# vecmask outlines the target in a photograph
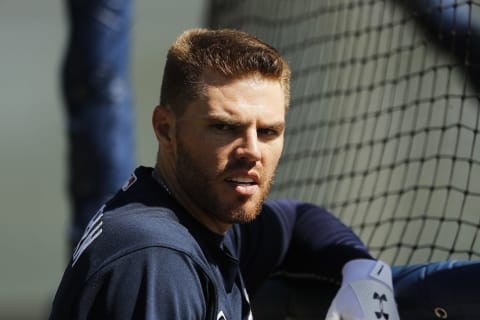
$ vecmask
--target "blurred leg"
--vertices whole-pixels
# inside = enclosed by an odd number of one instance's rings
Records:
[[[424,320],[431,319],[480,319],[480,279],[480,262],[466,261],[447,261],[445,262],[433,263],[400,267],[393,268],[393,274],[396,297],[402,319]]]
[[[67,0],[66,6],[70,28],[66,51],[62,68],[62,89],[64,97],[66,113],[66,127],[68,134],[68,187],[72,213],[70,236],[72,246],[77,242],[90,218],[104,201],[115,192],[128,177],[134,166],[134,137],[132,101],[129,79],[129,59],[132,4],[130,0]]]

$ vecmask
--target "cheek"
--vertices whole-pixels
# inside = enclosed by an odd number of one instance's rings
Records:
[[[211,155],[212,159],[211,162],[214,163],[217,171],[223,171],[227,169],[230,163],[235,162],[235,157],[234,152],[232,149],[225,147],[221,148],[217,148],[214,152],[213,150]]]
[[[203,143],[198,143],[192,146],[196,160],[205,171],[209,173],[217,174],[223,171],[226,167],[229,161],[231,153],[229,149],[225,147],[220,147],[210,142],[206,144],[204,140]]]
[[[278,143],[271,146],[265,151],[265,154],[264,159],[266,159],[266,161],[265,165],[271,166],[273,171],[277,166],[281,156],[283,149],[283,145],[282,143]]]

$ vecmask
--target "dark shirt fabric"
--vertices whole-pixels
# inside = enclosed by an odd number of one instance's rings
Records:
[[[126,185],[93,216],[64,274],[53,303],[50,319],[226,319],[252,319],[248,295],[253,293],[267,277],[276,272],[307,273],[335,279],[341,278],[340,271],[345,262],[357,258],[371,258],[366,248],[350,229],[325,210],[314,205],[288,200],[266,201],[258,218],[252,223],[234,226],[223,236],[211,232],[190,216],[152,176],[153,168],[139,167]]]

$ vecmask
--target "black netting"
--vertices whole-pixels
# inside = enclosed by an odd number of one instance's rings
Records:
[[[271,197],[276,198],[296,198],[320,204],[338,216],[358,233],[377,257],[394,264],[399,264],[450,259],[478,259],[480,255],[480,147],[479,123],[480,57],[480,3],[473,1],[410,0],[406,1],[276,0],[211,1],[210,17],[211,27],[230,27],[244,30],[275,46],[288,60],[292,69],[292,101],[287,120],[286,146]]]

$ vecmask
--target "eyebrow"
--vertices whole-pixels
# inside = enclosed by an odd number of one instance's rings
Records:
[[[229,125],[237,126],[241,126],[245,123],[235,118],[230,117],[219,114],[209,114],[204,117],[204,121],[205,120],[209,122],[217,122],[215,121]],[[285,121],[276,121],[278,122],[266,123],[261,123],[260,127],[263,128],[269,128],[282,131],[285,127]]]
[[[231,117],[226,116],[219,114],[206,114],[208,115],[204,116],[204,120],[208,121],[209,122],[219,122],[232,125],[241,125],[242,123],[241,121]]]

